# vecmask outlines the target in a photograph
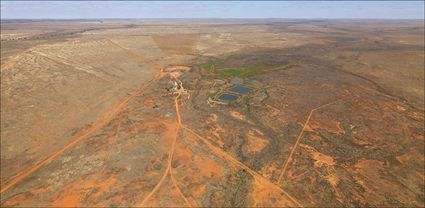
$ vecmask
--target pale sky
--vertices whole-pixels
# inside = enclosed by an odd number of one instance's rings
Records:
[[[344,18],[377,19],[424,19],[424,1],[322,1],[247,1],[243,2],[239,1],[145,1],[141,2],[137,1],[109,1],[105,2],[99,1],[44,1],[40,2],[34,1],[7,1],[1,0],[1,19],[89,19],[112,18],[322,18],[327,19]]]

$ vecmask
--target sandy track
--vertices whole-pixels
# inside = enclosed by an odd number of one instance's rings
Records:
[[[75,69],[79,71],[87,74],[101,80],[106,81],[106,79],[102,78],[102,76],[94,71],[87,68],[83,66],[77,65],[72,63],[68,60],[65,60],[65,59],[58,56],[54,57],[54,56],[43,53],[39,51],[32,51],[35,53],[40,56],[44,57],[55,62],[68,66]]]
[[[285,162],[280,175],[277,182],[279,185],[287,169],[289,164],[292,160],[293,155],[299,144],[302,138],[304,132],[311,118],[311,117],[316,110],[320,109],[335,103],[342,100],[343,99],[338,99],[338,100],[325,104],[311,110],[304,124],[302,129],[297,137],[296,142],[292,148],[292,149],[288,158]]]
[[[120,45],[116,42],[110,39],[107,39],[110,43],[116,47],[117,47],[125,51],[128,55],[141,61],[147,64],[152,65],[157,68],[160,69],[162,69],[162,66],[156,62],[132,51]]]
[[[152,190],[147,195],[139,206],[141,207],[145,207],[147,202],[160,187],[163,183],[168,175],[169,173],[172,183],[177,190],[179,194],[184,200],[187,205],[187,206],[192,207],[191,203],[189,201],[184,195],[180,188],[179,187],[177,182],[173,175],[172,168],[172,163],[175,150],[175,148],[177,141],[178,133],[182,126],[182,121],[179,106],[178,99],[182,93],[183,89],[181,89],[178,95],[174,99],[176,115],[177,116],[177,120],[175,124],[173,124],[174,131],[172,131],[172,135],[169,136],[173,138],[173,142],[168,155],[167,162],[167,167],[163,174],[161,178]]]
[[[143,207],[153,195],[158,190],[165,180],[169,173],[172,183],[177,190],[179,194],[184,200],[187,205],[191,207],[191,203],[189,201],[184,195],[179,187],[177,182],[173,175],[172,166],[173,156],[175,151],[175,147],[177,142],[178,133],[182,125],[182,121],[179,106],[178,100],[181,94],[184,89],[182,89],[177,93],[179,93],[174,99],[176,115],[177,115],[177,120],[175,124],[172,124],[170,128],[174,128],[174,129],[169,137],[173,139],[172,145],[169,151],[167,162],[167,167],[160,179],[153,189],[149,192],[140,205]],[[161,65],[154,61],[140,55],[128,49],[123,47],[110,39],[107,39],[111,44],[124,50],[128,55],[138,59],[145,63],[149,64],[161,69],[160,72],[160,78],[166,74],[162,70]]]

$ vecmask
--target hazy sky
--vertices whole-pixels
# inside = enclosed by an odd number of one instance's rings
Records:
[[[197,1],[170,1],[120,2],[110,1],[106,2],[96,1],[83,1],[85,2],[62,1],[53,2],[45,1],[41,2],[33,1],[26,2],[22,1],[17,2],[1,0],[1,18],[40,19],[52,19],[59,18],[63,19],[88,18],[367,18],[390,19],[424,19],[424,1],[378,1],[374,2],[368,1],[339,1],[335,2],[327,1],[308,1],[304,2],[296,1],[283,1],[259,2],[249,1],[243,2],[233,1],[229,2]]]

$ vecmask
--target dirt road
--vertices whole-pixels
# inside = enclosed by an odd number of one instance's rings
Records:
[[[290,154],[287,160],[286,160],[282,169],[282,171],[279,176],[277,183],[280,184],[284,175],[285,174],[289,164],[292,161],[293,155],[299,144],[302,138],[304,132],[311,118],[311,117],[315,111],[330,105],[342,100],[343,99],[338,99],[338,100],[325,104],[311,110],[304,124],[302,129],[298,135],[295,143],[291,150]]]
[[[147,64],[154,65],[154,67],[158,69],[158,72],[156,76],[146,84],[144,85],[138,90],[134,92],[129,96],[124,99],[118,103],[111,109],[100,116],[93,124],[90,128],[82,132],[77,136],[73,138],[67,143],[48,157],[42,161],[22,171],[8,181],[5,182],[2,186],[0,193],[6,191],[45,165],[65,151],[73,146],[80,141],[86,138],[91,134],[111,120],[111,119],[127,105],[129,101],[136,97],[141,95],[145,90],[164,76],[164,72],[162,71],[162,67],[158,64],[153,64],[152,61],[121,46],[111,40],[108,40],[115,46],[124,50],[128,54],[133,57]]]

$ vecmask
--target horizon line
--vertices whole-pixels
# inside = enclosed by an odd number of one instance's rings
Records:
[[[1,21],[6,20],[209,20],[213,19],[222,20],[242,20],[246,19],[251,20],[265,20],[269,19],[284,20],[420,20],[424,21],[424,18],[367,18],[345,18],[347,17],[341,18],[301,18],[303,17],[296,18],[274,17],[184,17],[180,18],[176,17],[138,17],[136,18],[0,18]]]

